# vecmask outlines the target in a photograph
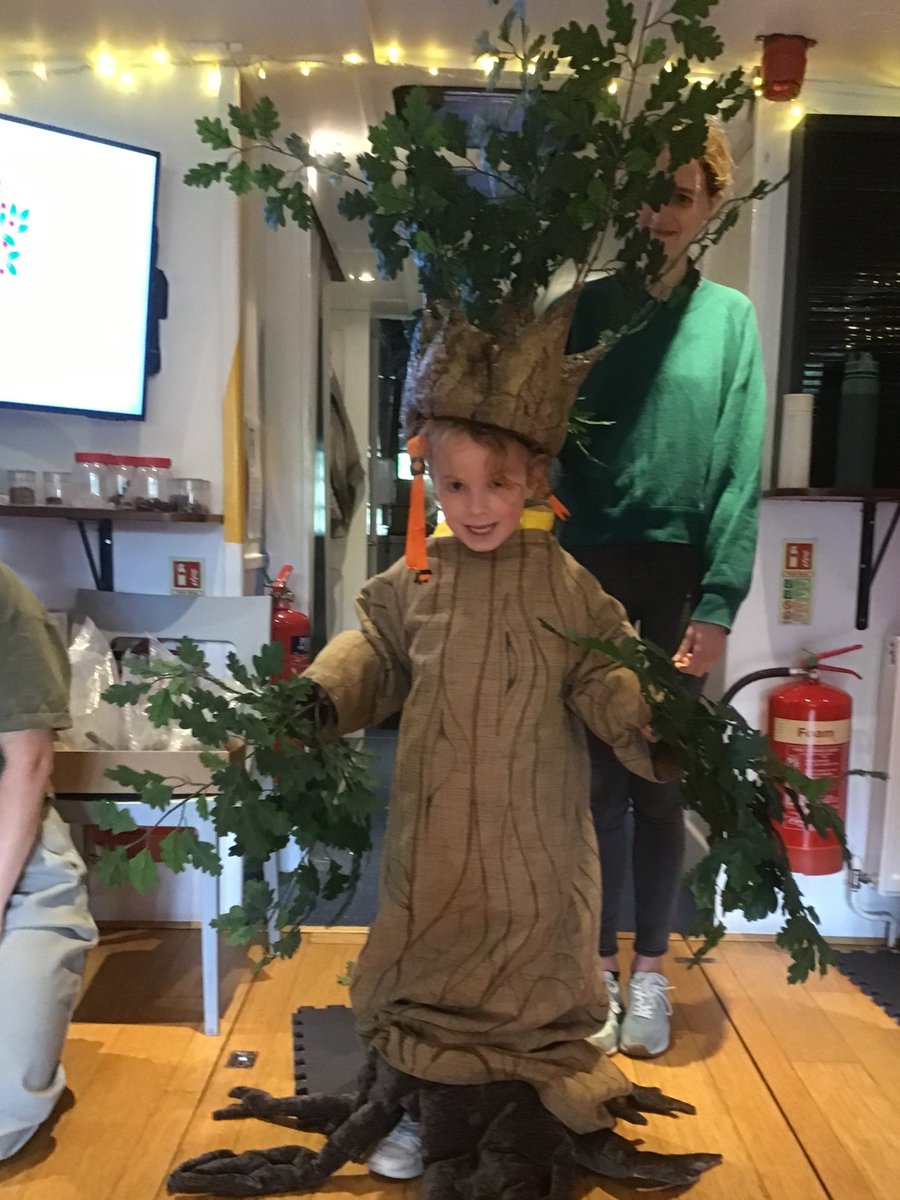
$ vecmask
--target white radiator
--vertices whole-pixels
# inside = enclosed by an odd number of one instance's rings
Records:
[[[887,639],[883,663],[877,717],[875,768],[888,773],[887,781],[872,780],[870,813],[867,833],[865,869],[877,877],[875,885],[877,891],[886,896],[900,895],[900,635],[892,635]]]

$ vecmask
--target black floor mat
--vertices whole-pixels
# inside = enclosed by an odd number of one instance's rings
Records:
[[[886,949],[874,951],[850,951],[839,954],[839,970],[894,1019],[900,1023],[900,953]]]
[[[354,1017],[351,1008],[339,1006],[320,1008],[302,1006],[292,1016],[294,1056],[295,1091],[298,1096],[323,1092],[337,1094],[355,1092],[357,1088],[357,1077],[364,1063],[362,1046],[357,1036]]]

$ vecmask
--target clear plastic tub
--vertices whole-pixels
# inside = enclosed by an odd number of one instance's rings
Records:
[[[133,456],[117,455],[109,455],[109,461],[106,479],[107,489],[107,502],[111,505],[118,507],[133,507],[132,491],[133,493],[134,461]]]
[[[36,493],[36,474],[35,470],[10,469],[7,474],[9,505],[33,505],[37,504]]]
[[[173,478],[169,487],[169,499],[173,511],[200,516],[208,515],[210,511],[210,498],[211,486],[208,480],[196,478]]]
[[[75,454],[75,467],[72,484],[72,497],[74,505],[78,507],[106,507],[108,494],[107,475],[112,456],[106,453],[92,452],[80,452]]]
[[[169,478],[171,458],[136,456],[131,459],[132,467],[132,502],[129,506],[139,511],[171,511],[172,507],[168,497],[170,489]]]

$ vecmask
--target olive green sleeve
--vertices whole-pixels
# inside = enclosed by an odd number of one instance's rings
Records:
[[[0,569],[0,670],[3,676],[0,691],[0,733],[31,729],[54,730],[70,727],[69,704],[70,671],[66,651],[55,627],[37,600],[7,567]]]

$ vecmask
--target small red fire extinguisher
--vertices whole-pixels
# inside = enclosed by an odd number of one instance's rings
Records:
[[[799,667],[766,669],[745,677],[730,688],[723,699],[727,704],[739,688],[754,680],[783,676],[792,676],[793,680],[768,694],[768,737],[771,748],[780,759],[812,779],[829,778],[834,781],[822,800],[834,807],[843,820],[846,815],[847,788],[852,712],[851,696],[839,687],[821,682],[818,672],[825,671],[860,676],[852,669],[822,664],[822,660],[860,649],[862,645],[857,644],[817,655],[808,655]],[[782,821],[776,825],[784,843],[792,871],[807,875],[825,875],[839,872],[843,865],[841,847],[832,833],[824,837],[805,825],[792,800],[785,796]]]
[[[293,565],[287,564],[281,568],[276,579],[267,585],[273,600],[271,624],[271,639],[281,644],[283,651],[283,669],[274,679],[283,679],[303,671],[310,665],[310,622],[308,616],[293,607],[294,594],[287,585],[287,581],[293,570]]]

